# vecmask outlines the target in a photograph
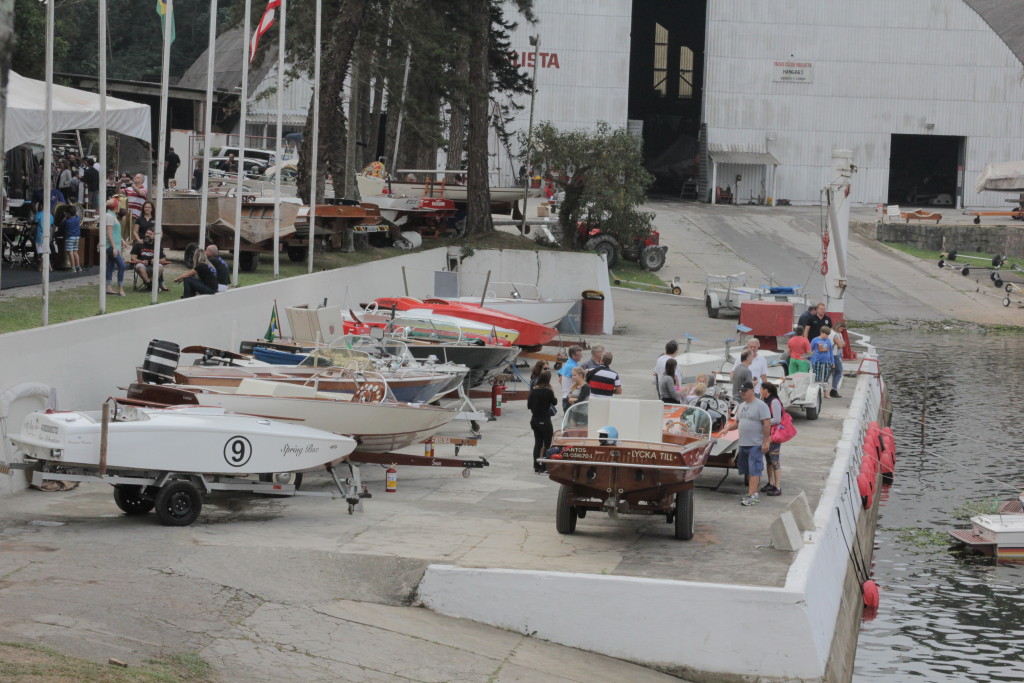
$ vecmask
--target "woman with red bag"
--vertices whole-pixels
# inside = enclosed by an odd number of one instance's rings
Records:
[[[768,482],[759,490],[769,496],[780,496],[782,492],[781,485],[781,472],[780,459],[781,441],[776,441],[777,427],[782,424],[784,415],[786,414],[782,401],[779,396],[775,385],[767,381],[762,383],[761,388],[762,398],[769,408],[771,413],[771,440],[769,449],[765,456]]]

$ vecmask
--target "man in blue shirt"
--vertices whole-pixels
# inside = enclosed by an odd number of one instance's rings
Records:
[[[564,365],[558,370],[558,374],[561,380],[561,394],[563,411],[567,411],[569,406],[568,399],[572,384],[572,369],[579,365],[583,355],[583,351],[581,347],[577,345],[569,346],[568,353],[568,359]]]

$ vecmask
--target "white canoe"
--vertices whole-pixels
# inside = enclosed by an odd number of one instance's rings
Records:
[[[305,471],[344,460],[356,447],[355,439],[301,425],[230,413],[219,407],[187,406],[162,409],[118,405],[116,418],[109,422],[106,466],[113,470],[134,470],[236,475]],[[71,467],[95,467],[100,466],[101,412],[59,411],[37,411],[25,417],[20,433],[9,438],[27,457],[50,461]]]

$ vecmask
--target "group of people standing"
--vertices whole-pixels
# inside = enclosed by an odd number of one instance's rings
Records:
[[[533,453],[534,472],[543,473],[547,470],[537,459],[550,447],[554,432],[552,419],[558,412],[559,403],[565,413],[573,404],[587,402],[591,396],[613,396],[622,393],[621,380],[617,372],[611,369],[613,354],[600,344],[590,348],[590,358],[583,360],[584,349],[577,345],[568,347],[567,358],[557,371],[558,397],[552,385],[553,381],[550,364],[543,360],[536,361],[532,369],[527,407],[531,414],[530,424],[535,438]]]
[[[843,354],[846,344],[846,324],[842,321],[835,325],[825,311],[825,303],[819,303],[800,316],[795,331],[787,345],[788,356],[783,359],[788,365],[788,374],[795,372],[793,361],[800,363],[801,370],[809,369],[801,364],[809,362],[817,382],[831,386],[827,395],[831,398],[842,398],[838,391],[843,375]]]

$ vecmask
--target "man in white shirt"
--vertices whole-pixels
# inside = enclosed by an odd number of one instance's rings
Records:
[[[751,360],[749,368],[751,372],[756,393],[759,397],[762,382],[767,380],[767,372],[768,368],[766,359],[758,354],[760,343],[756,338],[751,338],[748,342],[747,347],[751,355]],[[738,357],[734,364],[733,371],[742,363]]]

